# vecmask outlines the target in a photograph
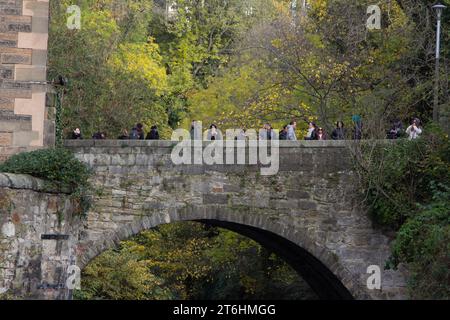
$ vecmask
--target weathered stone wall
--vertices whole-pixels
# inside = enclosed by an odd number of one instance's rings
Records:
[[[77,263],[83,268],[92,258],[123,240],[141,231],[158,225],[175,221],[205,219],[225,221],[251,226],[272,232],[295,243],[308,251],[332,271],[356,298],[388,299],[405,297],[403,276],[400,272],[382,271],[382,290],[369,290],[366,286],[368,265],[378,265],[382,269],[389,254],[389,239],[378,230],[374,229],[368,216],[354,199],[356,183],[348,150],[344,142],[322,141],[300,142],[281,142],[280,153],[280,172],[274,176],[261,176],[257,165],[173,165],[170,156],[175,143],[160,141],[67,141],[66,146],[73,150],[77,158],[88,164],[95,172],[93,180],[96,190],[93,208],[89,213],[77,250],[78,256]],[[241,148],[236,153],[247,152]]]
[[[10,298],[38,299],[36,298],[55,299],[67,298],[68,290],[56,288],[61,285],[65,288],[68,266],[75,263],[75,246],[78,239],[77,235],[80,229],[80,221],[78,217],[73,215],[73,205],[68,195],[61,194],[46,185],[44,181],[27,176],[0,173],[0,293]],[[69,240],[44,240],[40,238],[44,235],[57,235],[59,234],[70,235]]]
[[[12,154],[52,144],[54,139],[44,139],[44,136],[54,137],[54,120],[46,107],[46,75],[49,9],[49,0],[0,0],[0,162]]]
[[[367,266],[378,265],[382,269],[390,253],[388,237],[374,227],[364,210],[355,200],[355,179],[346,142],[280,142],[280,172],[273,176],[262,176],[258,165],[173,165],[170,156],[175,143],[162,141],[67,141],[65,145],[94,170],[92,181],[95,188],[93,206],[84,221],[73,215],[72,205],[67,195],[53,193],[42,181],[23,176],[0,174],[0,224],[2,231],[0,238],[0,290],[30,298],[68,298],[70,293],[67,289],[51,289],[53,285],[65,285],[68,266],[75,263],[82,268],[95,256],[143,230],[171,222],[191,220],[207,220],[229,222],[271,232],[305,249],[333,273],[356,299],[392,299],[405,298],[405,278],[401,271],[381,271],[382,290],[368,290],[367,285]],[[68,240],[42,240],[41,235],[63,234],[68,236]],[[239,148],[235,154],[249,151]]]

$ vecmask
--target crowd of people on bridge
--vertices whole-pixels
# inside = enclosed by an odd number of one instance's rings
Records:
[[[314,122],[309,122],[307,132],[303,140],[327,140],[331,137],[331,140],[344,140],[348,139],[355,140],[361,140],[363,137],[363,124],[360,115],[354,115],[352,118],[353,125],[352,130],[348,132],[343,121],[337,121],[335,127],[329,137],[324,128],[319,126]],[[398,119],[394,119],[390,128],[386,134],[387,139],[398,139],[406,137],[410,140],[417,139],[423,132],[421,122],[418,118],[414,118],[406,130],[403,130],[403,123]],[[143,123],[138,123],[129,131],[124,129],[121,135],[116,139],[123,140],[159,140],[160,137],[157,125],[152,126],[147,135],[145,135]],[[278,136],[279,140],[287,140],[294,141],[298,140],[296,134],[297,122],[294,120],[281,129]],[[265,123],[259,132],[258,140],[271,140],[276,139],[276,132],[269,123]],[[216,124],[211,124],[206,134],[206,140],[211,141],[224,139]],[[239,133],[236,139],[245,140],[256,138],[250,136],[245,128],[241,128]],[[71,139],[83,139],[80,128],[77,128],[72,132]],[[92,139],[101,140],[106,139],[106,133],[98,131],[92,137]],[[194,132],[197,121],[193,120],[191,124],[191,138],[194,139]]]
[[[146,136],[144,130],[144,124],[139,123],[131,129],[130,134],[127,129],[122,130],[122,134],[117,137],[118,140],[159,140],[160,138],[159,132],[157,126],[152,126],[150,130]],[[80,128],[75,128],[69,138],[75,140],[79,140],[83,139]],[[106,140],[106,133],[99,131],[92,135],[92,139],[97,140]]]

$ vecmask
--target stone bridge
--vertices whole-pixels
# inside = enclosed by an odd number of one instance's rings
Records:
[[[50,188],[42,181],[30,177],[0,174],[0,293],[29,297],[66,298],[71,294],[65,289],[56,289],[65,278],[68,265],[75,263],[82,267],[98,254],[140,231],[165,223],[184,220],[198,220],[238,231],[253,238],[285,258],[310,284],[322,298],[343,298],[376,299],[404,297],[404,278],[401,272],[381,271],[381,290],[369,290],[366,284],[368,278],[367,269],[370,265],[379,265],[382,270],[389,253],[389,238],[373,226],[365,211],[354,198],[356,183],[348,150],[341,142],[301,142],[281,145],[280,173],[274,176],[260,176],[258,166],[196,165],[173,165],[169,158],[174,143],[167,142],[69,141],[65,145],[74,151],[77,157],[92,167],[95,173],[93,180],[96,190],[92,209],[85,220],[73,215],[73,207],[70,197]],[[54,110],[46,74],[49,9],[49,0],[0,0],[0,162],[15,153],[53,145],[55,140]]]
[[[344,141],[318,141],[280,142],[280,166],[278,175],[262,176],[259,165],[174,165],[170,157],[175,143],[167,141],[66,141],[66,147],[73,151],[76,157],[93,169],[94,173],[92,180],[95,191],[93,205],[85,218],[73,215],[68,196],[56,198],[50,190],[42,189],[45,183],[18,176],[0,177],[0,201],[9,202],[9,212],[0,215],[0,225],[4,226],[0,242],[9,252],[0,257],[0,288],[30,297],[67,298],[70,294],[69,290],[52,288],[51,284],[64,283],[68,264],[76,264],[81,268],[103,251],[117,246],[119,242],[147,229],[163,224],[180,221],[198,221],[230,229],[251,237],[286,260],[299,272],[322,299],[394,299],[405,298],[405,281],[403,272],[382,270],[389,255],[390,238],[373,225],[370,218],[355,196],[357,185],[349,148]],[[381,289],[368,289],[368,266],[376,265],[381,268]],[[43,234],[69,235],[67,239],[43,239]],[[236,148],[235,154],[248,153],[248,148]],[[15,226],[16,233],[8,232],[8,226]]]

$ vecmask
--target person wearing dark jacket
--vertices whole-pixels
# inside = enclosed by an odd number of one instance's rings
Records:
[[[153,126],[152,125],[151,130],[147,135],[146,139],[149,140],[159,140],[160,138],[159,133],[157,127],[158,126]]]
[[[137,127],[133,127],[129,135],[129,139],[132,140],[139,140],[139,133]]]
[[[136,126],[138,134],[138,140],[144,140],[145,138],[145,133],[143,128],[143,124],[139,123]]]
[[[197,140],[195,136],[195,130],[197,126],[197,122],[196,120],[192,120],[191,124],[190,133],[191,140]]]
[[[102,132],[98,131],[100,132],[93,133],[95,134],[91,137],[95,140],[102,140],[106,139],[106,135]]]
[[[71,139],[77,140],[81,140],[82,138],[81,132],[79,128],[77,128],[72,132]]]
[[[262,140],[270,140],[275,139],[275,132],[274,132],[272,127],[270,124],[266,123],[260,131],[259,135],[259,139]]]
[[[288,133],[287,126],[286,124],[280,132],[279,135],[279,140],[287,140],[287,135]]]
[[[305,140],[317,140],[316,133],[317,135],[317,127],[315,123],[313,122],[309,122],[308,125],[308,130],[307,134],[305,138]]]
[[[345,140],[346,134],[345,127],[344,129],[344,124],[341,120],[336,123],[336,127],[333,131],[331,137],[334,140]]]
[[[363,128],[363,124],[362,121],[361,116],[357,115],[352,116],[352,120],[354,124],[353,135],[353,139],[356,140],[361,140],[363,132],[362,133]]]
[[[388,132],[388,136],[387,134],[388,139],[397,139],[401,137],[403,133],[403,126],[402,122],[398,119],[395,119],[392,124],[392,126],[390,130]]]

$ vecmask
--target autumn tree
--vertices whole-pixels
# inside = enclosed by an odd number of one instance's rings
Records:
[[[91,262],[82,273],[82,290],[76,293],[76,297],[80,299],[196,299],[317,299],[315,295],[301,277],[288,265],[273,253],[268,251],[250,239],[230,231],[192,222],[183,222],[160,226],[152,230],[145,231],[134,237],[121,243],[120,248],[107,251]]]
[[[281,3],[277,8],[278,14],[265,23],[254,25],[236,49],[237,54],[230,63],[229,74],[211,79],[208,90],[194,93],[191,99],[195,117],[200,118],[204,111],[211,122],[209,115],[216,117],[216,121],[225,125],[229,122],[258,124],[264,121],[287,122],[293,117],[305,122],[315,120],[330,131],[335,120],[343,120],[348,124],[353,114],[363,115],[368,136],[383,137],[390,121],[397,117],[407,122],[413,115],[428,120],[431,108],[433,54],[433,29],[430,23],[430,13],[420,1],[411,1],[411,6],[402,6],[393,0],[380,3],[382,14],[382,29],[370,31],[366,26],[367,16],[366,11],[370,1],[319,1],[311,2],[307,15],[292,15],[292,11]],[[239,87],[240,97],[246,97],[233,104],[235,111],[231,116],[226,107],[215,107],[219,98],[215,88],[219,88],[221,95],[233,97],[233,90]],[[239,79],[242,70],[244,74],[251,74],[247,83],[245,77]],[[212,110],[205,110],[211,96]],[[225,88],[230,88],[230,93],[225,93]],[[248,92],[243,92],[247,86]],[[254,81],[258,86],[252,85]]]

